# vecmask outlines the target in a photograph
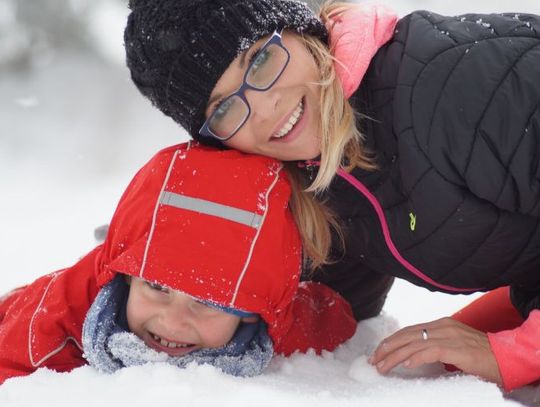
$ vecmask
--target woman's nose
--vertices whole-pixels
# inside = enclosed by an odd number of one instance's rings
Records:
[[[249,103],[251,110],[251,115],[256,118],[263,119],[269,119],[274,116],[278,108],[282,96],[279,88],[273,87],[265,91],[247,90],[245,95]]]

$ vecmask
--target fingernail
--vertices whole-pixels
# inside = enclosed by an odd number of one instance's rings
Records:
[[[378,369],[381,369],[384,365],[384,361],[379,361],[381,362],[378,362],[376,366],[377,366]]]
[[[407,360],[403,362],[403,364],[405,367],[409,367],[410,363],[411,364],[410,360]]]

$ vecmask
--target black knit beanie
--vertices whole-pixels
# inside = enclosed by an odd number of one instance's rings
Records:
[[[220,77],[238,55],[264,36],[271,34],[276,28],[284,28],[315,36],[327,42],[327,30],[306,4],[293,0],[129,0],[131,9],[124,35],[127,65],[131,72],[132,79],[142,94],[149,98],[155,106],[182,126],[196,139],[202,139],[198,132],[205,119],[205,110],[210,94]],[[221,146],[220,141],[204,137],[203,143]]]

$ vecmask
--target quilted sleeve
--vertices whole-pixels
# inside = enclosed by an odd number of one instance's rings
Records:
[[[475,195],[505,210],[536,216],[540,215],[540,25],[540,16],[523,14],[497,14],[485,15],[471,14],[455,17],[446,17],[423,11],[407,16],[398,26],[395,40],[403,45],[403,60],[407,69],[400,70],[395,105],[396,130],[398,137],[408,138],[406,142],[415,145],[420,154],[402,159],[418,160],[421,156],[444,178],[460,187],[467,188]]]
[[[513,304],[520,312],[523,318],[527,318],[530,313],[535,309],[540,311],[540,282],[535,284],[530,282],[529,283],[517,284],[513,284],[510,289],[511,299]]]

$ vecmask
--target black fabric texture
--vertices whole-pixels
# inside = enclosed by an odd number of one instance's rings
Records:
[[[473,291],[485,291],[506,285],[512,285],[516,304],[523,315],[540,306],[540,170],[538,164],[540,150],[540,16],[521,14],[464,15],[457,17],[446,17],[424,11],[419,11],[400,19],[393,39],[377,52],[359,89],[350,100],[356,110],[370,117],[358,122],[366,137],[366,144],[375,154],[379,170],[372,172],[355,169],[353,175],[367,186],[383,207],[393,241],[404,258],[437,283]],[[383,275],[395,276],[435,291],[452,292],[434,286],[417,277],[397,262],[385,243],[380,223],[370,203],[346,181],[336,177],[326,197],[346,226],[346,254],[341,261],[320,271],[319,275],[353,304],[362,302],[373,287],[379,287],[379,300],[384,302]],[[375,273],[379,277],[362,285],[359,276],[353,288],[343,283],[354,270],[366,277]],[[362,316],[362,310],[355,309],[355,315]]]

